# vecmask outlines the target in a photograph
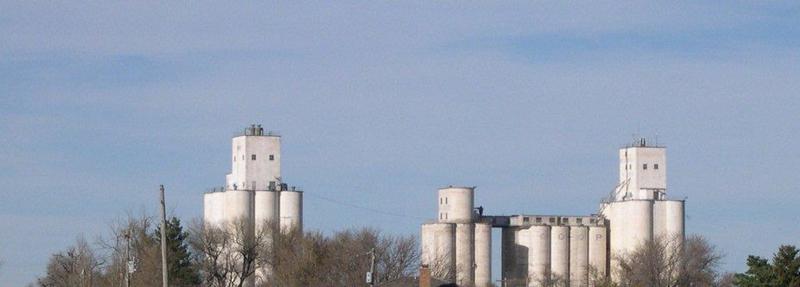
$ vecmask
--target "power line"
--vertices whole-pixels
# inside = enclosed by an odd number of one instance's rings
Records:
[[[341,205],[346,206],[357,209],[368,211],[379,214],[390,216],[408,218],[419,219],[424,220],[427,218],[422,217],[405,214],[389,212],[377,209],[362,206],[350,203],[319,195],[311,193],[305,192],[304,194],[309,196],[330,202]]]

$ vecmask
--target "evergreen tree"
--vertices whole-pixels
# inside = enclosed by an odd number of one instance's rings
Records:
[[[798,249],[794,246],[788,245],[784,245],[779,248],[778,253],[775,253],[771,264],[765,259],[758,256],[748,256],[747,262],[748,270],[744,273],[736,274],[735,279],[736,285],[745,287],[770,286],[800,287],[800,258]]]
[[[780,286],[800,287],[800,257],[798,257],[798,250],[795,246],[787,245],[782,245],[775,255],[773,261],[773,270],[775,274],[776,284]]]
[[[187,240],[189,233],[183,230],[180,220],[176,217],[172,217],[167,223],[166,235],[167,253],[167,258],[169,281],[171,286],[195,286],[200,284],[200,278],[195,266],[193,266]],[[156,227],[153,237],[156,242],[160,242],[161,238],[161,234],[160,227]]]

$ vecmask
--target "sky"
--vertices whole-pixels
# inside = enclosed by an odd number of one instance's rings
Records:
[[[687,199],[687,233],[703,235],[724,254],[721,271],[743,272],[747,255],[770,256],[782,244],[800,245],[800,175],[800,151],[796,143],[800,124],[800,4],[790,1],[642,1],[376,2],[263,3],[163,2],[80,3],[0,0],[0,186],[0,286],[24,286],[43,274],[49,256],[71,245],[80,235],[92,241],[109,233],[109,225],[131,213],[156,214],[159,183],[166,186],[169,211],[187,222],[202,215],[202,192],[222,184],[229,170],[230,136],[255,122],[282,135],[283,179],[305,190],[304,226],[328,233],[347,228],[376,227],[387,233],[418,235],[421,222],[436,216],[436,189],[448,185],[477,186],[476,202],[490,214],[588,214],[597,211],[599,199],[609,193],[617,182],[617,149],[638,136],[646,136],[668,147],[668,195]],[[499,241],[495,232],[493,277],[499,277]]]

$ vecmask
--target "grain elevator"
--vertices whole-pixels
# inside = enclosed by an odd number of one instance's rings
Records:
[[[679,244],[684,240],[684,200],[668,200],[666,182],[666,147],[647,144],[645,139],[640,139],[619,149],[619,180],[617,186],[601,203],[598,212],[586,216],[525,214],[519,215],[485,215],[482,207],[475,208],[474,198],[475,188],[449,186],[438,190],[438,218],[422,225],[421,232],[422,264],[429,266],[434,278],[464,286],[492,286],[491,260],[492,256],[492,228],[501,228],[501,255],[500,286],[594,286],[593,279],[609,277],[613,280],[617,271],[615,256],[630,252],[646,240],[663,237]]]

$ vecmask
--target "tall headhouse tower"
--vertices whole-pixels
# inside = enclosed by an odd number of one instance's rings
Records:
[[[639,139],[635,144],[623,147],[619,151],[619,187],[622,187],[615,195],[615,200],[636,199],[661,199],[665,197],[666,193],[666,148],[658,146],[648,145],[645,139]]]

